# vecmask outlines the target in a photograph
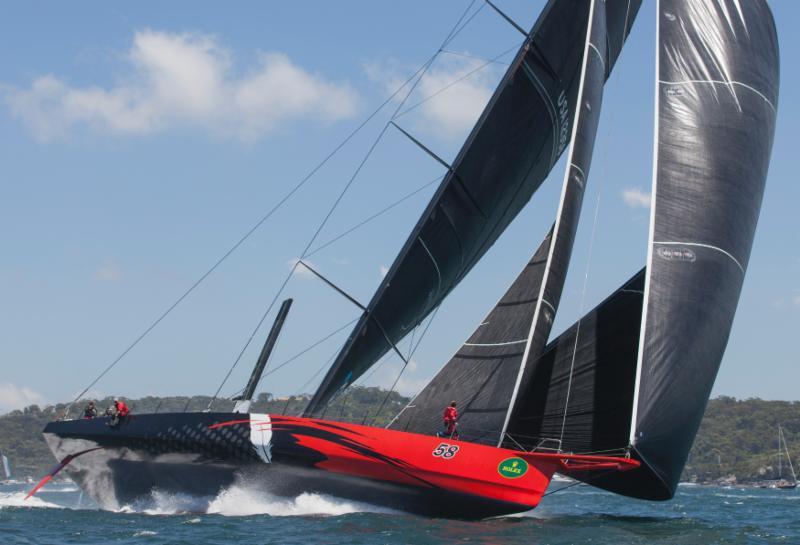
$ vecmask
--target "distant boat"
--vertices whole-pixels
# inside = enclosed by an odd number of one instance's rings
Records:
[[[796,488],[798,484],[795,472],[790,457],[787,443],[780,423],[778,426],[778,479],[774,484],[774,488],[787,490]],[[783,477],[783,463],[782,459],[785,454],[791,475],[791,480],[785,479]]]
[[[3,484],[10,484],[12,481],[12,476],[9,461],[7,457],[3,454],[0,454],[0,458],[2,459],[2,464],[5,477]]]
[[[778,88],[778,47],[772,15],[764,0],[660,0],[657,11],[655,161],[646,266],[558,337],[551,339],[551,328],[563,290],[589,172],[604,87],[640,6],[639,0],[550,0],[539,18],[523,44],[452,165],[439,160],[448,172],[367,306],[354,301],[364,312],[301,416],[249,413],[250,401],[292,300],[285,300],[250,379],[232,412],[137,414],[112,424],[107,418],[62,420],[48,424],[43,435],[59,463],[31,494],[63,469],[103,508],[114,509],[150,495],[152,491],[213,495],[244,473],[280,496],[317,491],[437,517],[478,518],[525,511],[537,506],[555,473],[630,497],[665,501],[673,497],[724,353],[750,254],[773,141]],[[568,155],[559,208],[552,227],[507,292],[445,366],[386,428],[341,422],[326,416],[333,400],[345,399],[347,389],[390,350],[409,363],[397,345],[430,316],[488,250],[545,180],[562,154]],[[443,403],[459,400],[458,434],[441,435]]]

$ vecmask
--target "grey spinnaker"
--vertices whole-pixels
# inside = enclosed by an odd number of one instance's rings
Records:
[[[550,0],[507,71],[437,191],[416,225],[309,404],[304,414],[317,415],[336,392],[353,383],[397,342],[419,325],[465,276],[516,216],[547,176],[566,146],[575,109],[590,0]],[[619,34],[608,37],[607,72],[611,70],[639,7],[639,0],[610,0],[605,3],[609,18],[614,17],[613,29]]]
[[[571,133],[566,168],[556,222],[530,261],[503,297],[463,346],[390,426],[394,429],[430,434],[441,427],[440,410],[446,400],[458,400],[460,439],[499,445],[511,417],[510,413],[521,387],[525,387],[533,375],[525,362],[537,359],[546,344],[559,302],[576,231],[598,125],[606,73],[607,45],[606,14],[603,4],[593,0],[584,6],[592,16],[592,27],[585,29],[583,58],[577,99],[579,103]]]

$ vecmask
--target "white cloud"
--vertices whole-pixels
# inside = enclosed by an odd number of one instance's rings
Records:
[[[175,34],[146,30],[135,33],[132,46],[127,55],[128,75],[115,85],[107,88],[96,86],[74,87],[54,75],[44,75],[36,78],[28,89],[14,89],[7,93],[6,100],[12,111],[42,141],[66,137],[79,128],[89,129],[97,133],[119,135],[144,135],[176,127],[202,128],[216,134],[252,141],[286,120],[303,117],[332,122],[355,114],[357,98],[355,91],[345,83],[334,83],[295,64],[283,53],[262,53],[256,66],[241,75],[234,74],[231,55],[212,37],[193,33]]]
[[[413,106],[422,100],[432,96],[413,111],[414,121],[417,128],[430,132],[441,139],[452,140],[460,138],[473,126],[492,94],[497,78],[496,68],[491,64],[479,69],[486,62],[481,60],[443,55],[438,58],[436,62],[428,71],[404,107]],[[406,78],[397,75],[398,68],[383,64],[369,64],[364,67],[368,75],[374,80],[386,83],[387,90],[394,92]],[[398,95],[398,101],[406,95],[402,90]]]
[[[800,307],[800,295],[795,295],[792,299],[793,306]]]
[[[630,188],[623,190],[622,197],[626,205],[632,208],[649,208],[651,204],[651,193],[642,190],[638,188]]]
[[[381,278],[383,278],[387,275],[389,271],[389,267],[385,265],[380,265],[379,268],[379,273]]]
[[[106,263],[98,269],[95,273],[95,278],[102,281],[111,282],[121,279],[122,274],[120,270],[117,266],[112,263]]]
[[[0,413],[5,413],[16,409],[20,409],[32,404],[42,404],[45,398],[37,392],[29,388],[23,387],[18,387],[11,383],[5,382],[0,384]]]
[[[294,269],[294,275],[305,278],[313,278],[314,274],[306,267],[300,264],[300,258],[294,258],[289,260],[286,264],[290,269]],[[317,267],[314,263],[307,259],[303,259],[303,262],[307,264],[311,267],[317,270]]]

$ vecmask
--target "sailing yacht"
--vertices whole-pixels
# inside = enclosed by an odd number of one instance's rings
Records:
[[[778,476],[776,481],[774,484],[774,488],[781,489],[794,489],[798,486],[796,475],[790,457],[787,443],[780,423],[778,426],[778,450],[777,454],[778,458]],[[791,480],[785,479],[783,477],[783,457],[785,454],[791,475]]]
[[[3,481],[0,481],[0,484],[13,484],[12,475],[8,458],[4,454],[0,453],[0,460],[2,463],[3,471],[5,478]]]
[[[446,175],[301,416],[249,413],[249,403],[291,303],[283,304],[246,388],[233,412],[138,414],[113,424],[105,418],[53,421],[43,433],[59,463],[32,493],[62,469],[103,508],[114,509],[150,495],[154,490],[211,495],[241,478],[282,496],[317,491],[431,516],[478,518],[524,511],[537,507],[555,473],[630,497],[664,501],[672,497],[705,408],[728,339],[752,245],[771,152],[778,95],[778,45],[772,16],[765,0],[659,0],[657,12],[653,197],[645,267],[560,335],[551,339],[551,328],[561,298],[590,169],[605,86],[638,13],[640,0],[549,0],[530,32],[522,29],[491,4],[526,38],[454,161],[445,164]],[[406,361],[397,344],[433,312],[483,256],[539,188],[564,153],[567,158],[556,219],[525,266],[494,308],[425,388],[384,428],[326,419],[327,408],[390,350]],[[441,408],[451,398],[459,401],[459,437],[441,437]]]

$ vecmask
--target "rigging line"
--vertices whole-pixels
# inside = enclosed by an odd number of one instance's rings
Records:
[[[609,144],[614,126],[615,113],[612,109],[606,133],[606,137],[603,143],[603,160],[601,166],[601,172],[597,184],[597,195],[587,258],[585,268],[585,273],[579,309],[579,317],[576,328],[575,341],[573,347],[573,352],[571,362],[560,436],[560,441],[563,442],[568,407],[570,398],[572,381],[574,374],[574,368],[582,321],[584,315],[586,294],[593,253],[593,249],[596,238],[596,231],[598,223],[599,213],[602,191],[605,186],[603,182],[606,177]],[[619,79],[618,72],[615,78]]]
[[[296,360],[307,353],[325,342],[356,322],[361,317],[359,316],[341,326],[289,358],[267,372],[263,374],[257,385],[258,386],[264,378],[278,371],[290,363]]]
[[[612,469],[600,473],[594,476],[583,481],[576,480],[576,481],[570,484],[543,494],[542,498],[568,489],[582,484],[589,484],[590,481],[594,481],[611,473],[618,471],[617,469]]]
[[[441,175],[433,179],[397,200],[355,225],[309,252],[306,257],[309,258],[338,241],[358,229],[406,201],[419,193],[433,184],[442,180],[445,175]]]
[[[473,55],[467,53],[459,52],[451,50],[444,49],[440,52],[447,54],[472,59],[479,60],[488,63],[492,63],[501,64],[507,66],[511,64],[504,61],[489,59],[484,57]]]
[[[356,168],[304,249],[300,257],[284,280],[280,287],[223,379],[215,394],[208,405],[209,410],[253,339],[293,275],[299,263],[304,258],[331,217],[341,201],[388,130],[390,122],[387,122],[377,136]],[[476,0],[472,0],[436,52],[428,60],[408,81],[412,81],[410,87],[390,117],[390,121],[394,119],[422,80],[430,67],[438,56],[442,48],[446,46],[465,26],[458,28]],[[406,86],[405,82],[386,102],[391,100]]]
[[[310,379],[305,382],[298,390],[298,394],[302,394],[304,389],[309,386],[320,373],[331,364],[333,360],[337,355],[340,348],[337,348],[332,354],[316,372],[312,375]],[[349,326],[351,324],[354,322],[350,322]]]
[[[401,377],[408,365],[417,349],[424,338],[428,330],[435,319],[441,306],[439,304],[434,310],[427,324],[420,335],[417,343],[410,353],[408,358],[402,367],[395,380],[392,386],[387,393],[380,407],[371,421],[372,424],[376,418],[378,418],[381,412],[385,406],[391,394],[394,390]]]
[[[519,48],[522,42],[518,42],[518,43],[480,65],[433,93],[427,97],[420,100],[396,116],[396,118],[404,116],[442,93],[457,84],[490,65],[509,53]]]
[[[326,156],[316,165],[279,201],[264,215],[232,246],[156,319],[71,402],[67,406],[64,414],[68,414],[72,404],[76,402],[109,372],[165,318],[231,255],[326,164],[336,154],[403,90],[418,74],[429,66],[437,56],[438,51],[424,63],[408,78],[386,99],[355,128]]]

